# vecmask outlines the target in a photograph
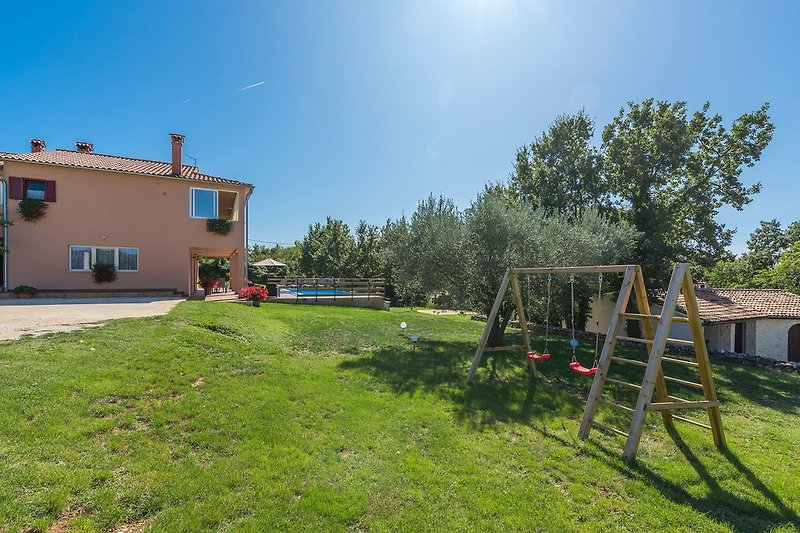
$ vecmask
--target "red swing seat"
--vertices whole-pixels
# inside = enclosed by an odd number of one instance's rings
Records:
[[[569,363],[569,368],[574,372],[580,375],[584,375],[588,376],[591,375],[595,375],[597,371],[596,365],[591,368],[584,367],[581,363],[577,361],[572,361],[574,362]]]
[[[541,361],[548,360],[551,358],[551,354],[549,352],[545,352],[539,355],[536,351],[532,351],[527,353],[527,356],[531,359],[535,361]]]

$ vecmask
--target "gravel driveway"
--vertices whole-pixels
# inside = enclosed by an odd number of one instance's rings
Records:
[[[27,300],[12,299],[0,301],[0,340],[14,340],[26,335],[39,335],[47,333],[69,331],[85,327],[99,326],[104,321],[111,319],[165,315],[183,298],[115,298],[93,299],[34,299]]]

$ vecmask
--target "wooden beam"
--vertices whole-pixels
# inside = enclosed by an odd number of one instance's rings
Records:
[[[496,352],[510,350],[520,350],[525,347],[522,345],[505,345],[507,346],[489,347],[484,348],[484,352]]]
[[[485,348],[495,319],[499,311],[500,306],[504,298],[508,287],[510,275],[508,270],[503,277],[495,300],[488,316],[486,324],[474,356],[468,375],[465,382],[469,384],[473,381],[482,357]]]
[[[719,407],[719,400],[714,400],[712,401],[683,401],[661,402],[652,402],[645,408],[650,411],[655,411],[676,409],[697,408]]]
[[[637,266],[634,284],[637,306],[640,314],[647,316],[652,316],[642,271],[640,266]],[[664,378],[663,369],[659,366],[655,388],[659,401],[666,401],[668,398],[667,387]],[[642,322],[642,331],[645,339],[653,339],[655,334],[652,320],[646,320]],[[671,411],[662,411],[661,413],[663,425],[667,428],[672,428]],[[661,315],[659,315],[658,323],[660,323]]]
[[[620,430],[601,423],[600,422],[592,421],[591,424],[592,426],[605,431],[627,438],[628,434]]]
[[[616,343],[616,337],[619,335],[624,322],[619,315],[626,310],[633,287],[636,270],[635,266],[627,266],[621,287],[600,357],[598,361],[597,369],[587,401],[579,432],[579,438],[586,439],[589,435],[591,426],[598,408],[605,379],[607,375]]]
[[[662,361],[685,366],[694,367],[696,368],[700,366],[697,362],[663,356]]]
[[[555,267],[516,268],[512,268],[511,272],[518,274],[580,274],[603,273],[625,273],[630,268],[634,268],[636,265],[600,265],[596,266]]]
[[[637,313],[623,313],[622,317],[626,319],[648,321],[659,321],[662,315],[657,315]],[[681,323],[688,323],[689,321],[687,317],[676,316],[672,318],[672,322]]]
[[[613,361],[622,363],[645,367],[647,367],[647,363],[642,361],[615,356],[611,356]]]
[[[670,382],[703,390],[704,388],[702,384],[681,379],[669,376],[665,376],[664,379]]]
[[[634,409],[628,407],[623,405],[612,402],[603,398],[600,398],[600,403],[608,406],[628,414],[634,414]]]
[[[641,390],[641,386],[631,383],[623,381],[610,378],[607,377],[605,380],[606,383],[609,383],[627,387],[637,390]]]
[[[675,415],[674,414],[674,419],[707,429],[711,430],[713,428],[709,425],[707,425],[687,418]]]
[[[637,342],[647,344],[651,344],[654,342],[650,339],[633,337],[623,336],[618,336],[617,339],[620,340],[632,342]],[[667,340],[667,344],[681,345],[690,346],[694,346],[694,342],[688,340],[668,338]]]
[[[647,413],[646,408],[650,401],[656,385],[661,367],[661,359],[665,349],[671,322],[671,318],[675,312],[680,291],[687,267],[686,263],[678,263],[673,271],[668,290],[663,302],[661,318],[655,332],[644,377],[629,431],[629,435],[625,445],[623,457],[628,460],[634,460],[644,427],[645,418]]]
[[[704,398],[709,401],[717,400],[713,377],[698,306],[691,273],[687,269],[682,279],[685,304],[687,315],[690,319],[689,325],[695,344],[695,355],[699,368],[700,380],[703,386]],[[707,407],[714,443],[720,449],[726,448],[726,441],[722,423],[719,405]]]
[[[511,289],[514,298],[523,339],[524,350],[528,364],[529,370],[531,377],[537,377],[537,373],[535,361],[526,355],[531,351],[530,337],[528,329],[523,300],[522,298],[517,274],[511,271],[510,276]]]

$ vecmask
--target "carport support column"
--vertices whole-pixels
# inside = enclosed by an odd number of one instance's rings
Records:
[[[237,292],[246,286],[245,279],[245,268],[244,255],[241,251],[237,251],[234,255],[230,257],[229,269],[230,273],[230,283],[231,289]]]

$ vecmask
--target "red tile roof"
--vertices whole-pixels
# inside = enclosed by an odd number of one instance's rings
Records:
[[[0,152],[0,160],[34,163],[130,173],[152,176],[173,177],[171,163],[93,153],[85,153],[68,150],[59,149],[52,151],[46,151],[31,153],[14,153]],[[181,178],[190,180],[224,184],[247,186],[252,185],[239,181],[201,173],[196,166],[182,165]]]
[[[696,293],[700,315],[705,323],[717,323],[764,318],[779,318],[800,319],[800,296],[780,289],[730,289],[696,288]],[[685,309],[682,295],[677,303],[680,308]]]

